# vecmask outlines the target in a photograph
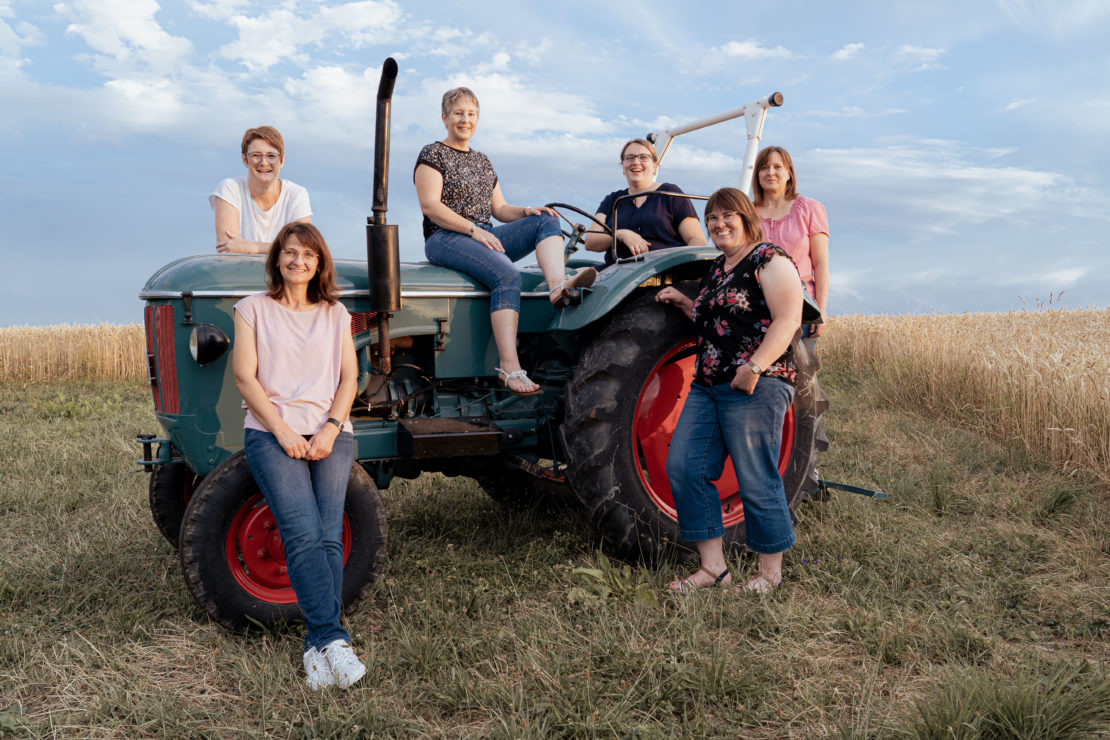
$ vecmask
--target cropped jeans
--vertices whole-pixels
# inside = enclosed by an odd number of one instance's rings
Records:
[[[688,542],[697,542],[723,536],[724,532],[719,493],[713,481],[720,477],[727,457],[731,456],[739,486],[739,492],[744,510],[747,548],[757,553],[770,554],[781,552],[793,546],[795,539],[782,479],[777,468],[784,418],[794,396],[794,387],[780,380],[762,375],[751,395],[732,389],[727,382],[709,387],[693,384],[673,435],[667,462],[668,475],[678,516],[681,537]]]
[[[283,541],[288,573],[306,624],[305,651],[314,646],[319,650],[337,639],[350,640],[349,634],[341,625],[343,563],[342,542],[342,521],[347,485],[354,459],[354,438],[350,432],[341,432],[335,441],[331,453],[322,460],[312,461],[290,458],[271,433],[247,428],[243,437],[248,466],[273,514]]]
[[[550,236],[560,235],[559,221],[556,217],[546,214],[539,214],[487,229],[500,240],[505,252],[499,252],[488,248],[468,235],[440,228],[427,237],[425,244],[425,255],[430,262],[455,269],[472,276],[490,289],[490,312],[506,309],[520,310],[521,281],[519,272],[513,263],[533,252],[539,243]]]

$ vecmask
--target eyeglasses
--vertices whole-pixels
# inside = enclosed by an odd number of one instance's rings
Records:
[[[281,257],[291,262],[295,262],[299,257],[305,264],[313,264],[319,261],[318,255],[308,252],[299,252],[293,249],[284,249],[279,252]]]
[[[272,165],[278,163],[280,160],[280,155],[276,153],[269,153],[251,152],[244,155],[253,163],[258,164],[264,161]]]
[[[730,211],[724,211],[719,214],[715,213],[707,215],[705,219],[707,225],[712,225],[720,221],[731,221],[739,219],[739,215],[737,212],[729,210]]]
[[[654,161],[654,159],[651,154],[645,153],[639,154],[627,154],[622,156],[622,162],[631,164],[638,161],[642,163],[646,163]]]

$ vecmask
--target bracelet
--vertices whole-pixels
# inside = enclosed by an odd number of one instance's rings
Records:
[[[471,228],[467,234],[468,237],[472,237],[472,236],[474,232],[477,228],[477,224],[472,224]]]
[[[344,425],[340,421],[333,417],[329,417],[325,422],[333,424],[342,431]]]

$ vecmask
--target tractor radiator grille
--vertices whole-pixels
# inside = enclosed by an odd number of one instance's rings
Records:
[[[172,305],[147,306],[145,310],[145,322],[147,346],[148,377],[152,390],[156,411],[174,414],[178,414],[180,410],[177,378],[176,373],[176,356],[174,340],[174,314]]]

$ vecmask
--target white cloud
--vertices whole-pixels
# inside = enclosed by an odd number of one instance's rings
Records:
[[[895,61],[918,65],[914,68],[918,71],[937,69],[941,67],[939,61],[945,52],[944,48],[931,48],[908,45],[902,45],[895,54]]]
[[[751,39],[743,41],[731,41],[709,52],[712,53],[722,53],[728,56],[749,60],[761,60],[774,59],[779,60],[791,58],[795,55],[780,45],[772,49],[764,47],[756,40]]]
[[[862,43],[851,43],[844,46],[833,54],[831,58],[836,61],[846,61],[857,55],[866,46]]]
[[[109,81],[104,85],[109,94],[107,102],[118,110],[126,110],[130,125],[137,128],[155,129],[174,123],[185,110],[180,88],[166,80],[136,80],[119,79]]]
[[[387,32],[400,20],[400,10],[393,0],[362,0],[333,7],[314,7],[310,13],[298,14],[286,7],[279,8],[262,15],[250,16],[240,13],[225,18],[238,32],[238,39],[220,49],[219,56],[240,62],[251,72],[264,71],[285,60],[292,60],[302,64],[307,63],[309,58],[303,47],[322,45],[326,40],[341,48],[359,48],[365,45],[387,40]]]
[[[1086,190],[1061,173],[995,163],[1000,153],[994,149],[973,147],[957,141],[898,138],[882,148],[818,149],[802,153],[792,152],[795,161],[809,163],[799,173],[799,186],[803,193],[814,192],[835,195],[841,212],[851,210],[862,219],[851,228],[898,234],[901,246],[965,236],[967,227],[993,224],[1002,233],[1021,232],[1025,224],[1040,223],[1046,209],[1063,217],[1110,218],[1110,205],[1105,194]]]
[[[1026,98],[1024,99],[1016,99],[1012,101],[1004,107],[1004,111],[1009,112],[1029,104],[1036,102],[1036,98]]]
[[[1009,276],[1000,282],[1007,285],[1025,285],[1048,286],[1053,290],[1058,290],[1070,288],[1091,272],[1088,267],[1072,267],[1044,272],[1037,272],[1025,273]]]
[[[1013,23],[1025,31],[1037,34],[1044,34],[1057,38],[1063,38],[1073,34],[1088,32],[1100,33],[1097,29],[1101,28],[1110,16],[1110,5],[1102,0],[995,0],[995,4],[1004,11]]]
[[[140,73],[158,76],[177,70],[192,51],[192,43],[187,39],[167,33],[155,18],[161,7],[153,0],[75,0],[57,4],[53,7],[57,13],[70,21],[65,33],[81,38],[96,54],[94,59],[98,68],[108,77],[125,77]]]

